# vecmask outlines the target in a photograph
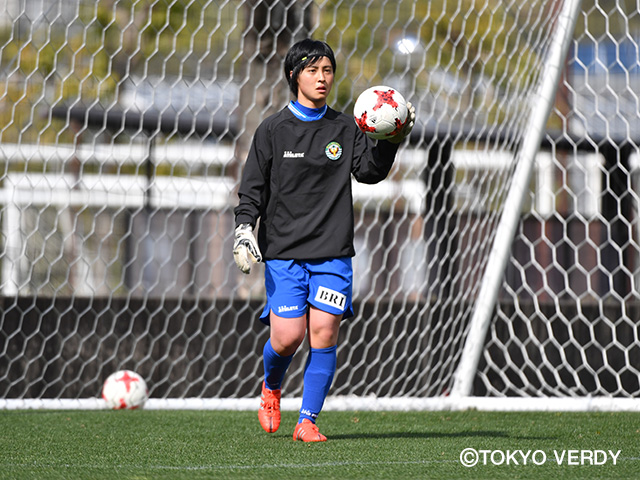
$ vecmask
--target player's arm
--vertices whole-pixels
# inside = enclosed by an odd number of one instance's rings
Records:
[[[244,169],[238,192],[239,200],[238,206],[234,209],[235,217],[234,245],[233,247],[234,261],[243,273],[250,273],[252,263],[263,261],[260,249],[253,233],[262,209],[268,182],[271,162],[270,146],[265,133],[261,127],[259,127],[253,140]]]

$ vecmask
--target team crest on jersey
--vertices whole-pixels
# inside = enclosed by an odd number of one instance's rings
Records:
[[[342,149],[341,145],[337,142],[333,141],[328,144],[325,148],[325,153],[327,157],[331,160],[337,160],[341,157],[342,153]]]

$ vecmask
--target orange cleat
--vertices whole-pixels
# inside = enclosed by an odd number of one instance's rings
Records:
[[[267,389],[263,381],[262,388],[262,395],[258,417],[261,425],[264,430],[269,433],[272,433],[277,431],[280,425],[281,417],[280,409],[281,391],[280,389],[274,390]]]
[[[327,441],[327,437],[319,433],[318,427],[314,423],[307,419],[303,419],[303,422],[298,423],[294,431],[293,438],[294,441],[313,442],[322,442]]]

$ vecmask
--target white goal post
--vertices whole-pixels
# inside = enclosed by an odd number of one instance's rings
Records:
[[[0,0],[0,387],[0,408],[105,408],[99,397],[103,380],[116,369],[132,369],[144,377],[151,391],[147,409],[255,409],[262,371],[261,352],[269,331],[256,320],[264,304],[263,267],[244,277],[236,268],[231,253],[236,192],[248,145],[259,122],[285,105],[290,96],[282,75],[283,56],[294,41],[310,36],[327,41],[335,50],[338,65],[330,105],[349,114],[359,93],[373,84],[390,84],[417,107],[417,122],[410,139],[403,144],[388,179],[376,186],[352,184],[355,209],[355,317],[341,323],[337,371],[326,409],[640,410],[640,234],[638,219],[640,100],[640,15],[624,3],[599,0],[310,1],[306,0],[171,1]],[[283,409],[299,409],[306,347],[300,347],[284,384]]]
[[[473,391],[472,385],[483,348],[486,335],[506,265],[525,199],[528,192],[535,161],[555,97],[581,4],[581,0],[563,1],[563,3],[542,69],[541,79],[529,99],[530,120],[515,159],[516,164],[505,200],[501,217],[496,230],[494,242],[488,257],[487,265],[471,319],[462,355],[458,366],[452,391],[452,396],[457,397],[470,396]]]

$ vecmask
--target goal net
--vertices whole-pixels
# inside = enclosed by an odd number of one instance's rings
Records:
[[[391,84],[416,106],[417,122],[410,139],[403,144],[389,178],[374,187],[353,183],[355,210],[355,317],[341,323],[337,370],[327,408],[638,408],[640,370],[637,203],[640,15],[625,3],[600,0],[453,0],[414,1],[308,0],[167,1],[5,0],[0,2],[0,408],[69,407],[100,408],[101,384],[112,371],[126,368],[142,374],[150,388],[149,408],[254,408],[262,373],[261,352],[269,331],[256,320],[264,305],[263,266],[244,276],[236,268],[231,254],[237,186],[255,126],[290,100],[282,74],[282,58],[293,42],[309,36],[327,41],[335,50],[338,66],[330,105],[349,114],[359,93],[373,84]],[[302,392],[303,345],[283,385],[285,408],[294,407]]]

